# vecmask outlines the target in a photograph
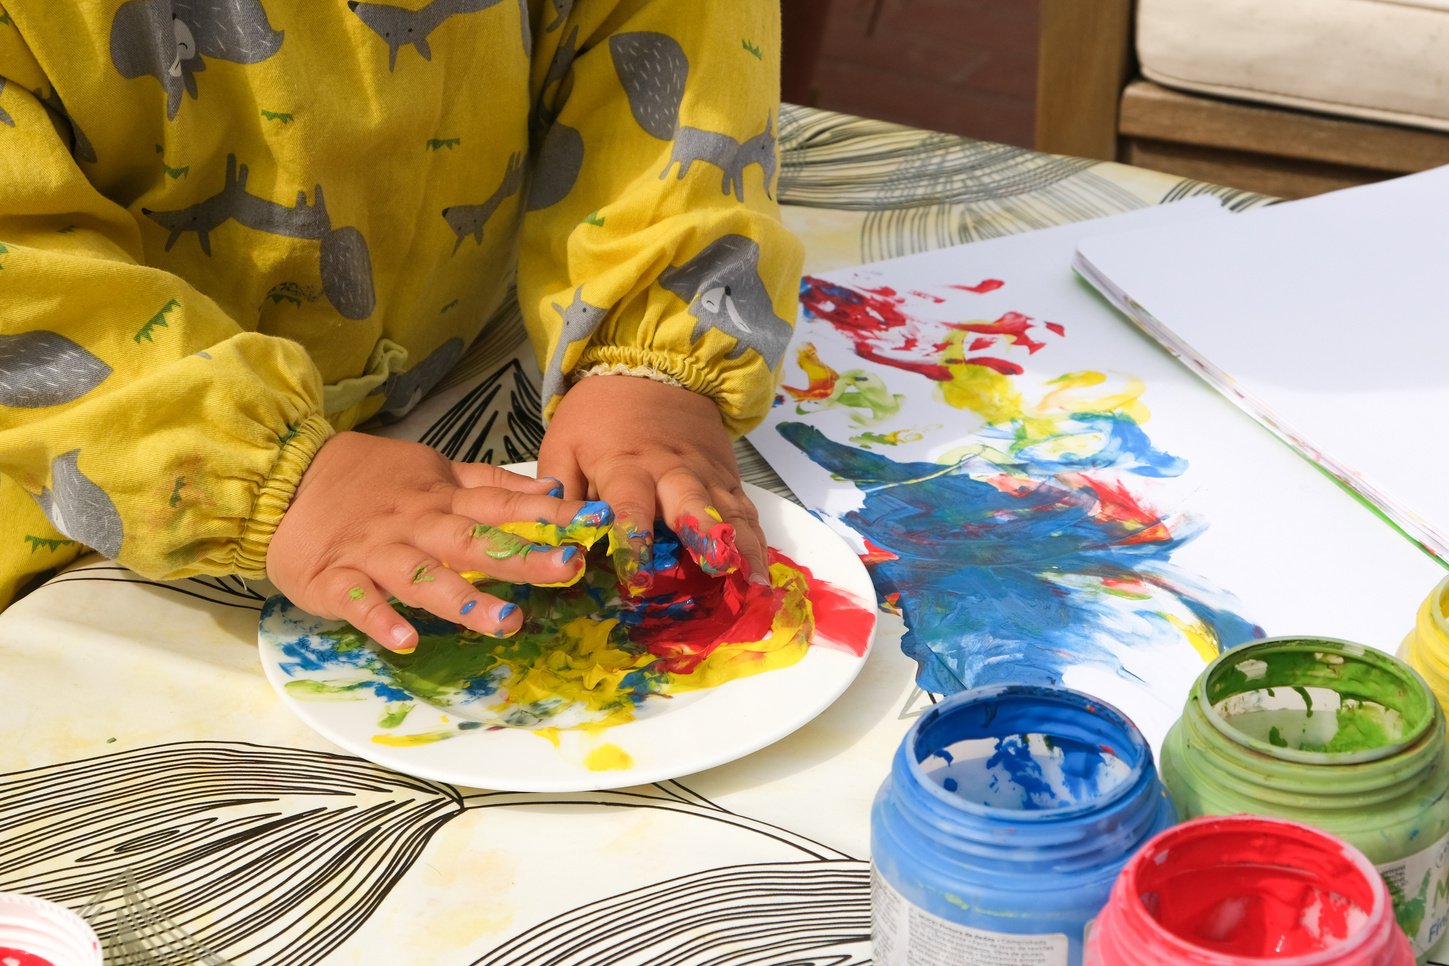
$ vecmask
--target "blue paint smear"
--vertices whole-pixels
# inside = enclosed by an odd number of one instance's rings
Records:
[[[1221,647],[1232,647],[1263,635],[1262,628],[1207,599],[1207,593],[1170,566],[1171,555],[1198,532],[1190,528],[1176,528],[1167,539],[1140,541],[1139,529],[1092,514],[1100,497],[1075,474],[1088,466],[1059,459],[1047,465],[1021,463],[1022,488],[1010,493],[969,475],[964,465],[894,461],[883,455],[836,443],[805,423],[781,423],[778,432],[834,477],[854,483],[864,496],[864,505],[840,518],[847,526],[898,559],[872,563],[872,575],[879,594],[897,594],[907,629],[901,647],[918,664],[917,683],[926,691],[946,695],[986,684],[1061,684],[1065,669],[1086,664],[1130,677],[1121,660],[1124,648],[1153,645],[1165,629],[1176,635],[1147,602],[1124,621],[1125,600],[1088,589],[1105,581],[1140,581],[1170,593],[1215,634]],[[1111,418],[1108,434],[1116,460],[1134,465],[1143,476],[1181,473],[1182,462],[1152,449],[1145,436]],[[1156,632],[1144,632],[1138,624],[1144,614]]]
[[[1003,440],[1009,442],[1008,451],[1035,475],[1108,469],[1131,472],[1139,476],[1164,478],[1180,476],[1187,469],[1187,461],[1156,448],[1139,425],[1125,413],[1083,413],[1074,414],[1064,422],[1061,431],[1046,441],[1049,447],[1040,441],[1023,442],[1023,428],[1016,422],[1002,426],[987,425],[977,432],[983,440]],[[1048,452],[1061,449],[1061,442],[1075,438],[1092,447],[1089,452],[1067,456],[1050,456]]]

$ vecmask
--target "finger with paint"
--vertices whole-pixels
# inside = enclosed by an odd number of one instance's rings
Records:
[[[649,591],[653,566],[652,539],[656,520],[664,520],[672,529],[687,528],[694,542],[693,557],[714,574],[744,573],[756,584],[769,584],[765,538],[754,507],[745,494],[731,440],[716,403],[705,395],[647,378],[622,375],[596,375],[573,384],[554,413],[540,450],[539,467],[564,482],[567,496],[599,498],[615,509],[616,526],[610,534],[610,552],[620,584],[635,596]]]
[[[297,605],[319,616],[344,619],[385,647],[402,652],[416,646],[418,632],[393,606],[397,601],[488,636],[516,633],[524,619],[517,606],[478,590],[465,572],[508,582],[553,585],[576,581],[583,567],[582,543],[608,530],[608,509],[601,504],[561,500],[558,480],[534,479],[489,465],[452,462],[427,446],[355,433],[341,433],[329,439],[313,458],[266,550],[267,573],[277,588]]]

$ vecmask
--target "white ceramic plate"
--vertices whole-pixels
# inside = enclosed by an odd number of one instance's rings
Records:
[[[632,786],[682,776],[732,761],[786,737],[818,715],[843,693],[862,668],[875,630],[875,595],[865,567],[840,537],[802,508],[767,491],[746,484],[774,547],[861,607],[850,641],[829,641],[818,631],[804,657],[793,665],[726,682],[720,686],[649,701],[638,719],[593,732],[580,729],[558,731],[556,744],[543,734],[520,728],[458,730],[459,718],[449,707],[432,704],[401,686],[389,673],[387,665],[365,653],[340,676],[336,664],[311,666],[304,656],[320,637],[347,625],[309,615],[279,596],[267,603],[259,629],[260,656],[266,674],[287,707],[323,737],[358,756],[404,773],[469,787],[521,791],[575,791]],[[402,723],[386,729],[379,726],[390,710],[412,705]],[[447,739],[397,745],[399,737],[445,733]],[[532,463],[512,468],[532,474]]]

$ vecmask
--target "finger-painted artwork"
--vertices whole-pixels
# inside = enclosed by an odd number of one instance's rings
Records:
[[[1282,593],[1270,596],[1252,561],[1264,551],[1261,502],[1273,504],[1273,526],[1308,537],[1341,496],[1330,486],[1305,501],[1298,487],[1280,492],[1281,474],[1306,486],[1317,481],[1246,427],[1070,275],[1075,226],[803,279],[799,328],[786,354],[775,408],[751,440],[803,502],[851,539],[869,567],[883,606],[901,615],[906,627],[901,647],[917,664],[917,684],[935,695],[996,683],[1066,683],[1125,708],[1155,745],[1176,716],[1195,672],[1220,650],[1263,635],[1268,616],[1309,613],[1308,589],[1291,579]],[[1239,484],[1254,459],[1273,468],[1249,497]],[[1340,584],[1352,584],[1353,560],[1341,559]]]
[[[420,632],[420,644],[412,654],[397,654],[380,648],[342,622],[320,622],[278,598],[263,613],[264,635],[277,643],[287,694],[302,700],[367,700],[378,709],[375,744],[404,747],[436,742],[480,729],[523,729],[553,741],[560,730],[583,729],[593,732],[661,712],[675,696],[795,664],[813,644],[818,619],[834,621],[836,631],[824,638],[861,656],[867,646],[870,620],[856,621],[862,633],[851,633],[852,609],[829,584],[777,551],[771,551],[770,587],[750,585],[742,573],[711,574],[688,554],[672,532],[661,526],[656,530],[648,592],[640,597],[622,593],[603,545],[593,551],[581,580],[570,587],[551,588],[478,580],[480,590],[517,604],[526,616],[523,628],[511,638],[489,638],[409,607],[401,610]],[[439,726],[438,709],[445,713],[447,725]]]

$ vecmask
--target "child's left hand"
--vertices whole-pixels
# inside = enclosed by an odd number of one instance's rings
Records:
[[[755,507],[744,492],[730,437],[713,400],[684,388],[627,375],[593,375],[571,386],[553,415],[540,449],[538,474],[562,481],[567,499],[599,499],[614,509],[616,532],[628,542],[628,556],[614,558],[621,580],[635,592],[646,590],[655,518],[662,518],[709,572],[725,572],[737,565],[731,553],[710,530],[721,522],[733,526],[738,568],[755,583],[769,583],[765,539]]]

